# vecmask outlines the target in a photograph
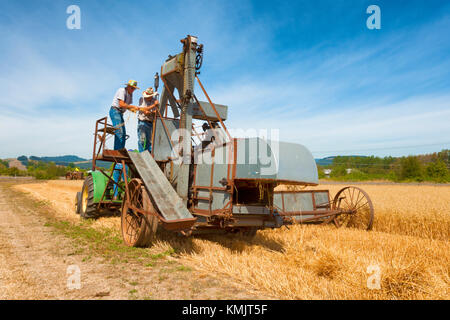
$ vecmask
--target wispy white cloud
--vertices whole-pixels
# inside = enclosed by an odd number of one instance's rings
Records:
[[[7,59],[12,63],[3,65],[5,76],[0,78],[0,93],[2,97],[0,107],[7,109],[9,113],[17,113],[42,111],[56,103],[60,103],[62,111],[66,112],[68,108],[73,108],[75,104],[85,102],[97,98],[110,87],[112,83],[119,81],[116,73],[112,70],[105,68],[100,64],[96,65],[75,63],[62,64],[57,61],[53,61],[43,56],[31,47],[23,43],[10,43],[15,48],[10,50],[10,55]]]

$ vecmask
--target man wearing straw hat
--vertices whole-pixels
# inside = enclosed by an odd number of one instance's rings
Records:
[[[155,119],[155,114],[157,106],[159,103],[157,99],[157,94],[151,86],[143,92],[143,97],[140,98],[139,103],[138,124],[137,128],[138,140],[138,148],[140,153],[146,150],[151,151],[152,135],[153,127],[153,123]]]

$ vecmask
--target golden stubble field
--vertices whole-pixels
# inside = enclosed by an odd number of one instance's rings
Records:
[[[230,276],[237,285],[262,290],[269,298],[284,299],[450,299],[450,186],[382,185],[358,185],[370,195],[375,209],[374,230],[369,232],[346,228],[337,229],[332,225],[296,225],[289,228],[259,231],[255,238],[251,240],[237,236],[227,235],[211,235],[184,239],[163,231],[153,246],[147,250],[157,251],[175,248],[183,262],[200,271],[214,274],[220,279],[221,275]],[[76,191],[81,190],[81,181],[51,181],[19,185],[15,187],[38,199],[49,201],[60,219],[77,223],[80,219],[73,211],[73,203]],[[95,228],[111,228],[119,232],[120,217],[99,218],[91,225]],[[343,185],[322,185],[317,188],[330,190],[333,196]],[[377,284],[379,278],[379,290]]]

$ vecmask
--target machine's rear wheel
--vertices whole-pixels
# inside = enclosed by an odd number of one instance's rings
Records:
[[[100,213],[94,200],[94,185],[93,178],[90,174],[84,181],[81,193],[81,200],[80,213],[81,217],[86,219],[91,218],[98,218],[100,215]]]
[[[333,209],[342,210],[346,212],[335,217],[333,221],[337,227],[343,226],[369,230],[371,230],[373,226],[374,214],[373,206],[370,198],[365,191],[357,187],[349,186],[351,187],[346,187],[340,190],[336,195],[333,202]]]
[[[121,219],[121,227],[123,239],[128,246],[141,247],[145,247],[150,245],[154,239],[158,225],[158,217],[152,214],[156,214],[156,210],[145,187],[140,179],[132,179],[128,185],[130,200],[125,196],[123,203]],[[142,210],[144,213],[137,211],[136,209]]]

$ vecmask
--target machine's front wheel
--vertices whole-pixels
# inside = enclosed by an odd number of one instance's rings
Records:
[[[74,202],[75,209],[75,213],[80,214],[82,204],[81,193],[82,192],[77,192],[75,199],[75,204]]]
[[[123,239],[126,245],[136,247],[145,247],[151,244],[155,237],[159,219],[153,214],[156,214],[156,210],[145,187],[140,179],[132,179],[128,185],[130,199],[125,198],[123,202],[121,220],[121,227]]]
[[[81,201],[80,216],[85,219],[93,218],[97,218],[101,215],[94,200],[94,183],[93,178],[90,174],[84,181],[81,193]]]
[[[337,227],[343,226],[369,230],[373,228],[374,212],[373,205],[369,196],[365,191],[357,187],[350,186],[342,189],[337,193],[334,199],[333,204],[334,209],[343,211],[344,213],[337,216],[333,219],[333,221]]]

